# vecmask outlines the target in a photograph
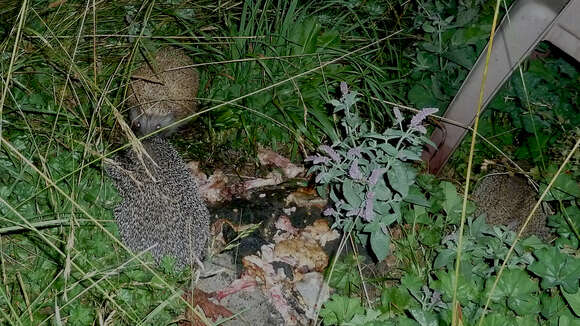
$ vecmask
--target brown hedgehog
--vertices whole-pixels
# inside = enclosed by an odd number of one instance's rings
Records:
[[[194,61],[182,50],[171,47],[160,49],[152,62],[145,63],[132,74],[127,102],[130,108],[130,118],[131,124],[136,133],[141,136],[145,135],[167,126],[195,112],[197,107],[196,98],[199,85],[199,78],[198,71],[192,67]],[[167,136],[175,132],[178,126],[177,125],[160,132],[160,136]]]

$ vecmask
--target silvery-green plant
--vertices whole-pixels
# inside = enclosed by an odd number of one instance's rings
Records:
[[[346,83],[340,83],[342,98],[330,102],[334,107],[334,114],[342,117],[340,123],[342,135],[342,140],[333,144],[320,146],[318,155],[310,156],[305,160],[313,163],[308,173],[316,173],[315,181],[318,185],[318,190],[321,195],[329,194],[331,205],[324,211],[325,215],[334,217],[335,221],[333,227],[341,229],[347,232],[354,231],[359,241],[365,244],[369,241],[372,250],[379,260],[384,259],[388,253],[390,238],[387,226],[401,219],[401,204],[408,198],[417,173],[412,161],[419,161],[423,145],[431,142],[425,137],[426,129],[421,123],[438,109],[425,108],[413,117],[409,123],[404,123],[404,118],[398,108],[393,109],[395,119],[392,126],[381,133],[375,131],[356,113],[357,93],[349,91]]]

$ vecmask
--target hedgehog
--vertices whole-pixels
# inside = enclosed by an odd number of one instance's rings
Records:
[[[123,201],[114,208],[114,215],[118,225],[121,239],[130,249],[137,253],[146,250],[150,250],[157,263],[165,256],[170,256],[176,259],[176,267],[181,268],[203,260],[206,242],[209,236],[209,212],[199,193],[197,183],[176,150],[163,138],[154,136],[142,141],[143,145],[149,156],[143,154],[141,161],[134,150],[127,150],[115,156],[113,162],[105,164],[105,170],[112,179]]]
[[[182,50],[171,47],[167,47],[158,51],[153,61],[145,63],[132,74],[127,102],[129,106],[129,116],[132,127],[140,137],[172,124],[196,112],[197,107],[196,98],[199,86],[199,75],[197,70],[192,67],[194,61]],[[159,132],[159,136],[166,137],[175,132],[180,127],[176,125]]]
[[[486,221],[491,225],[504,225],[514,232],[518,232],[527,217],[536,203],[537,193],[524,177],[517,175],[499,174],[495,173],[485,177],[477,183],[473,192],[473,198],[478,207],[476,211],[477,216],[486,213]],[[535,212],[535,213],[523,235],[528,236],[533,234],[545,240],[549,240],[552,236],[551,231],[547,225],[547,214],[540,209]]]

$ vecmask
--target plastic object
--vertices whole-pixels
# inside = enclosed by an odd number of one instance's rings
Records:
[[[488,68],[488,73],[485,86],[482,111],[523,59],[528,56],[538,43],[544,40],[548,41],[580,62],[580,0],[520,0],[513,4],[500,24],[495,37]],[[444,117],[465,126],[472,126],[476,115],[487,49],[487,46],[482,53],[458,92],[446,111]],[[438,150],[430,146],[423,152],[422,160],[427,161],[430,172],[438,173],[467,133],[467,129],[449,123],[441,122],[441,128],[436,128],[431,137],[432,141],[438,146]]]

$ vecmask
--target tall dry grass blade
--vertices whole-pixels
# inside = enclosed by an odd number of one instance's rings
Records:
[[[0,137],[2,137],[3,125],[3,109],[8,91],[12,75],[12,69],[13,69],[17,51],[22,33],[22,31],[27,14],[28,0],[23,0],[18,17],[18,26],[16,30],[16,34],[8,68],[7,74],[4,80],[4,87],[1,94],[0,99]]]
[[[478,325],[482,326],[484,318],[492,298],[493,293],[495,290],[502,274],[506,266],[508,261],[512,254],[518,241],[525,230],[528,224],[543,201],[545,197],[550,191],[557,178],[562,172],[567,165],[575,151],[580,147],[580,137],[568,154],[556,173],[554,175],[546,188],[542,193],[540,197],[532,209],[528,216],[524,222],[517,235],[505,256],[502,264],[490,291],[480,319]]]
[[[118,275],[120,272],[122,270],[138,257],[143,255],[153,248],[153,246],[141,252],[136,255],[132,258],[123,263],[110,271],[103,273],[102,277],[93,282],[90,286],[86,287],[72,298],[70,300],[66,300],[66,303],[59,307],[62,309],[66,307],[82,297],[85,294],[100,283],[106,279],[112,276]],[[91,274],[86,276],[85,278],[78,281],[76,285],[80,285],[83,280],[87,279],[92,278],[97,275],[97,272],[91,272]],[[48,316],[39,324],[44,324],[54,316],[56,312],[54,312]],[[71,290],[73,288],[71,285]]]
[[[0,137],[0,142],[5,146],[17,157],[36,172],[36,173],[53,187],[84,215],[105,234],[130,255],[138,260],[138,262],[154,276],[158,278],[161,283],[173,294],[177,291],[172,285],[167,282],[164,278],[141,259],[134,254],[131,250],[100,223],[69,195],[52,180],[39,170],[31,161],[26,158],[9,142],[4,137]],[[0,196],[0,202],[1,202],[8,207],[16,214],[30,227],[32,227],[26,219],[16,211]],[[46,239],[42,233],[35,229],[38,234],[62,256],[65,257],[67,256],[51,242]],[[73,262],[71,262],[72,266],[81,271],[83,270]],[[182,301],[192,309],[191,304],[182,298]],[[109,300],[114,301],[107,293],[103,292],[103,293]],[[126,314],[126,312],[117,304],[118,308]],[[103,290],[97,285],[97,289]]]
[[[0,288],[0,293],[3,297],[3,301],[6,302],[7,305],[9,309],[10,313],[15,319],[18,323],[17,323],[10,318],[3,309],[0,309],[0,311],[2,314],[4,319],[10,323],[12,325],[23,325],[11,302],[13,302],[8,298],[8,293],[3,290],[5,289]]]
[[[50,247],[58,253],[61,257],[66,258],[66,254],[57,246],[44,235],[44,233],[39,230],[35,227],[11,205],[2,197],[0,197],[0,203],[6,206],[10,210],[19,218],[31,229]],[[129,317],[132,321],[136,321],[138,317],[129,315],[122,307],[118,305],[114,299],[104,289],[97,285],[96,284],[96,288],[122,312]],[[82,275],[85,277],[88,274],[73,261],[71,261],[71,266]],[[18,152],[10,143],[6,142],[4,138],[0,136],[0,140],[12,151]],[[86,279],[92,284],[95,282],[90,278]],[[38,169],[32,165],[31,167],[40,174]],[[58,190],[63,191],[58,187],[54,187]],[[20,158],[27,161],[24,157]],[[0,289],[3,293],[4,291],[0,287]],[[46,179],[50,180],[49,178]]]
[[[31,309],[31,305],[26,287],[21,275],[20,271],[16,273],[17,280],[25,302],[26,306],[26,310],[28,314],[31,321],[35,321],[34,320]]]
[[[453,285],[452,314],[452,326],[457,326],[460,321],[458,320],[459,304],[457,300],[457,290],[459,282],[459,274],[463,242],[463,235],[465,223],[470,179],[475,148],[476,136],[478,128],[480,115],[483,102],[485,86],[494,38],[498,19],[501,0],[496,0],[493,19],[487,51],[485,64],[483,73],[477,110],[472,135],[469,155],[467,169],[466,182],[463,197],[462,211],[461,216],[458,239],[458,246],[456,259],[454,280]]]
[[[201,114],[207,112],[226,106],[252,96],[274,88],[319,70],[329,65],[340,61],[355,54],[379,44],[402,32],[402,30],[399,30],[384,37],[366,45],[356,49],[357,50],[350,51],[341,56],[337,57],[311,69],[308,70],[267,86],[227,101],[187,117],[183,118],[140,138],[141,139],[147,138],[184,123]]]

